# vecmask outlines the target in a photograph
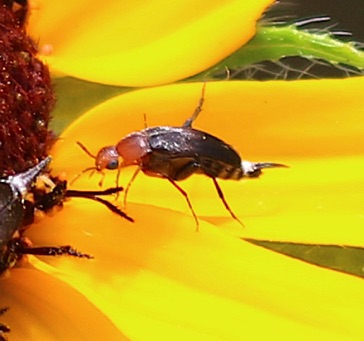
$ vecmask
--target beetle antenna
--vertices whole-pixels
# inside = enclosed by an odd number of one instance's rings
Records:
[[[203,85],[200,99],[199,100],[198,105],[191,117],[186,120],[183,124],[182,127],[185,128],[191,128],[192,126],[192,124],[196,119],[199,114],[202,110],[203,105],[205,100],[205,96],[206,82],[204,82]]]
[[[94,159],[96,159],[96,156],[91,153],[84,144],[83,144],[79,141],[76,142],[79,147],[89,156]]]

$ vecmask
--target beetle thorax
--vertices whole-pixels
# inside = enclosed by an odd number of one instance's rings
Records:
[[[134,132],[128,135],[124,138],[117,144],[116,149],[119,155],[122,159],[122,166],[126,166],[135,164],[139,164],[142,158],[146,155],[151,152],[151,149],[148,140],[148,136],[142,131],[137,131],[139,132]]]

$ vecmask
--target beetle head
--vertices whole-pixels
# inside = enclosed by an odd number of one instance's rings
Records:
[[[84,170],[83,172],[85,172],[91,170],[96,170],[100,172],[105,169],[113,170],[118,168],[119,166],[119,157],[120,157],[115,147],[113,146],[108,146],[104,147],[100,150],[96,156],[91,153],[87,148],[86,146],[81,143],[82,142],[77,141],[77,143],[82,150],[89,156],[94,159],[95,159],[95,167],[91,167]]]
[[[113,146],[108,146],[103,148],[98,152],[98,153],[95,159],[95,167],[97,171],[101,171],[104,169],[114,170],[119,168],[119,155],[115,147]]]
[[[104,169],[108,169],[113,170],[119,168],[119,156],[117,152],[115,147],[111,146],[108,146],[101,149],[96,156],[89,151],[86,146],[81,143],[82,142],[77,141],[77,143],[82,150],[89,156],[95,160],[95,167],[89,167],[85,169],[81,172],[76,175],[70,182],[70,184],[74,183],[81,175],[87,172],[91,171],[90,176],[96,171],[102,174],[102,177],[99,183],[100,186],[102,186],[103,179],[105,175],[103,171]]]

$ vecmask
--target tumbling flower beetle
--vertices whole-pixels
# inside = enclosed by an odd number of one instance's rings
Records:
[[[25,250],[21,250],[20,238],[13,238],[14,235],[22,226],[24,211],[24,198],[34,180],[43,170],[47,166],[51,159],[47,158],[36,166],[25,172],[0,180],[0,273],[12,265]],[[4,333],[11,331],[8,327],[0,323],[0,340],[6,340]],[[2,308],[0,311],[0,315],[4,314],[8,308]],[[16,245],[19,239],[19,249],[16,249]]]
[[[21,256],[26,254],[45,255],[60,255],[65,254],[80,257],[92,258],[91,256],[84,254],[78,252],[69,246],[53,247],[29,247],[22,236],[23,232],[34,220],[34,210],[40,210],[46,212],[56,206],[62,206],[65,199],[71,197],[76,197],[88,199],[101,203],[114,213],[132,222],[133,220],[111,203],[97,196],[102,195],[109,195],[123,191],[122,187],[111,188],[103,191],[86,191],[66,190],[67,181],[59,181],[53,189],[48,193],[31,187],[33,183],[38,176],[47,166],[51,162],[51,157],[47,157],[37,165],[24,172],[0,180],[0,273],[4,271],[18,260]],[[24,199],[31,189],[34,199],[34,203]],[[16,233],[21,236],[14,237]]]
[[[26,254],[51,256],[60,255],[66,255],[85,258],[94,258],[87,254],[79,252],[69,245],[57,247],[48,246],[44,247],[31,247],[23,235],[27,226],[33,222],[35,208],[46,212],[55,206],[61,206],[65,199],[71,197],[79,197],[96,201],[104,205],[110,210],[128,220],[133,221],[130,217],[109,202],[103,199],[98,197],[98,195],[107,195],[117,193],[121,191],[121,187],[113,188],[102,191],[83,191],[67,190],[66,185],[66,181],[59,181],[51,192],[46,193],[31,187],[35,180],[44,170],[50,162],[51,158],[47,157],[37,165],[24,172],[0,180],[0,274],[12,266]],[[4,334],[10,331],[8,327],[0,323],[0,341],[6,340]],[[24,199],[31,190],[34,197],[34,203]],[[0,309],[0,316],[7,311],[7,307]]]
[[[103,147],[95,157],[80,141],[76,143],[91,157],[95,159],[95,166],[84,170],[83,173],[89,170],[95,170],[101,172],[105,169],[113,170],[118,169],[118,177],[121,168],[134,165],[139,166],[125,190],[124,203],[130,186],[140,170],[147,175],[164,178],[171,182],[185,198],[198,226],[198,219],[187,194],[176,182],[187,178],[195,173],[203,174],[211,178],[223,204],[233,218],[242,224],[230,208],[216,179],[227,179],[238,180],[244,177],[249,178],[255,178],[260,176],[263,168],[288,167],[282,164],[269,162],[258,162],[242,161],[238,153],[229,145],[220,139],[205,132],[192,128],[192,124],[201,112],[204,101],[205,84],[204,84],[201,97],[198,105],[191,117],[187,119],[181,127],[163,126],[152,127],[131,133],[123,138],[114,146]]]
[[[66,254],[79,257],[91,258],[91,256],[78,252],[69,246],[55,247],[30,247],[22,235],[22,231],[25,212],[25,198],[31,186],[36,178],[50,162],[52,158],[48,157],[37,165],[24,172],[0,180],[0,273],[13,265],[25,254],[48,255],[57,255]],[[13,237],[18,233],[19,237]]]

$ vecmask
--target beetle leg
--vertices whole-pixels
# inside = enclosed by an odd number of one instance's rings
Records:
[[[131,222],[134,222],[134,219],[130,217],[116,206],[104,199],[100,198],[96,196],[91,196],[87,197],[83,197],[85,198],[93,200],[98,202],[106,206],[108,209],[114,213],[115,213],[122,217]]]
[[[198,233],[199,229],[199,221],[197,216],[195,212],[189,199],[188,195],[173,179],[166,177],[170,182],[185,198],[192,213],[196,223],[196,230]]]
[[[116,188],[120,187],[119,186],[119,181],[121,172],[121,168],[118,168],[117,172],[116,181]],[[116,200],[117,200],[119,196],[119,192],[116,192]]]
[[[76,190],[67,190],[65,194],[65,197],[85,197],[94,196],[105,195],[109,195],[113,194],[118,193],[121,191],[123,191],[123,187],[114,187],[103,190],[97,191],[86,191],[80,190],[82,191]]]
[[[100,175],[101,173],[101,178],[98,184],[100,188],[101,187],[103,186],[103,182],[105,177],[105,173],[103,171],[99,171]],[[90,178],[93,174],[93,170],[90,174]]]
[[[42,256],[40,255],[49,256],[56,256],[67,255],[82,258],[92,259],[94,257],[90,255],[85,253],[80,252],[68,245],[65,246],[55,247],[31,247],[25,248],[21,250],[21,254],[26,254],[35,255]]]
[[[0,341],[6,341],[7,339],[4,334],[10,332],[10,328],[4,324],[2,323],[0,323]],[[3,308],[0,308],[0,316],[4,314],[9,308],[7,307]]]
[[[15,238],[8,243],[8,253],[14,254],[16,259],[19,260],[21,256],[26,254],[35,255],[54,256],[67,255],[76,257],[81,258],[85,258],[92,259],[94,256],[80,252],[68,245],[64,246],[56,247],[30,247],[27,242],[20,238]]]
[[[246,227],[245,226],[233,212],[229,206],[219,185],[216,179],[217,178],[212,177],[214,184],[219,196],[223,203],[225,207],[232,217],[233,218],[238,222],[244,227]]]
[[[206,82],[203,83],[203,84],[201,96],[197,107],[191,117],[186,120],[183,124],[182,127],[185,128],[191,128],[193,123],[199,114],[202,110],[203,104],[204,104],[205,94]]]
[[[134,219],[130,217],[124,212],[114,205],[108,201],[102,198],[99,198],[98,195],[108,195],[116,193],[118,193],[123,190],[123,187],[118,187],[114,188],[110,188],[102,191],[83,191],[71,190],[67,190],[64,196],[67,197],[76,197],[93,200],[98,202],[104,205],[111,211],[131,222],[134,222]]]
[[[134,173],[132,177],[126,187],[124,192],[123,205],[123,209],[126,210],[127,196],[132,183],[134,182],[134,181],[141,169],[140,165]]]

